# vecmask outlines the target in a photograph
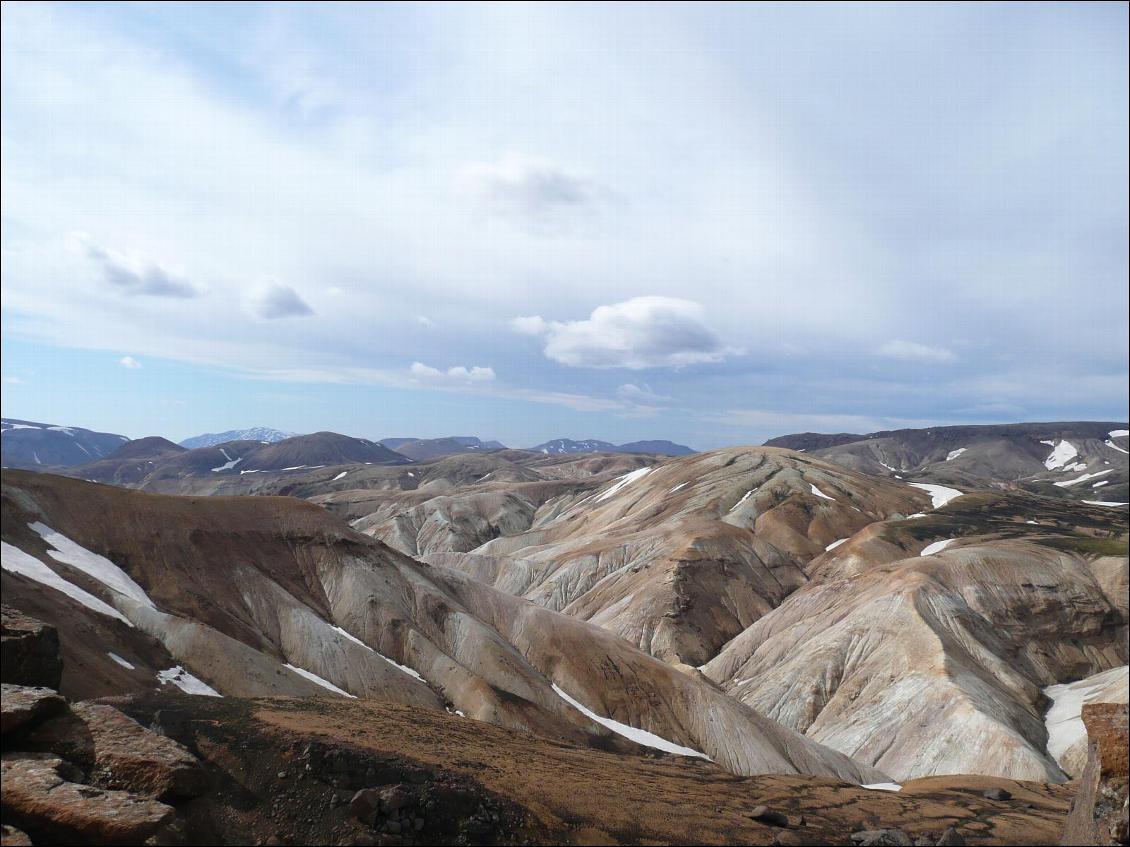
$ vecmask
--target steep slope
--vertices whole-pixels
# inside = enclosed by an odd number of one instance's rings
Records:
[[[454,708],[470,717],[547,737],[623,751],[636,749],[635,741],[703,754],[733,772],[811,773],[863,782],[881,781],[885,777],[770,721],[698,678],[687,676],[589,624],[536,607],[456,573],[422,565],[349,528],[320,508],[287,498],[181,498],[141,493],[42,474],[9,472],[4,479],[4,598],[18,609],[36,602],[38,616],[55,625],[84,602],[88,621],[101,623],[86,634],[84,674],[90,677],[123,669],[109,652],[137,667],[132,629],[148,637],[150,666],[164,660],[161,648],[186,672],[225,696],[335,693],[394,700],[423,708]],[[63,685],[94,685],[90,680],[69,680],[65,669]],[[134,691],[154,686],[130,675]]]
[[[219,433],[207,433],[187,438],[179,442],[180,446],[190,449],[209,447],[236,441],[253,441],[263,443],[273,443],[293,437],[299,434],[280,430],[268,427],[253,427],[248,429],[231,430]]]
[[[0,462],[4,467],[34,469],[55,466],[61,467],[83,464],[111,454],[130,439],[122,435],[93,431],[79,427],[61,426],[8,418],[0,419]]]
[[[772,438],[767,445],[803,450],[857,471],[964,487],[1021,487],[1046,495],[1073,499],[1128,502],[1128,432],[1126,422],[1063,422],[999,425],[939,427],[878,432],[865,435],[842,434],[826,436],[810,433]]]
[[[940,773],[975,772],[1054,781],[1066,778],[1050,754],[1043,714],[1049,702],[1041,689],[1123,665],[1127,662],[1127,549],[1125,519],[1113,510],[1030,496],[981,494],[962,497],[920,518],[873,524],[814,560],[808,568],[811,581],[733,640],[702,670],[732,695],[814,739],[873,764],[900,780]]]
[[[547,607],[598,624],[664,660],[699,665],[714,655],[720,647],[806,581],[803,567],[829,545],[879,519],[922,511],[930,501],[926,494],[902,483],[866,477],[802,455],[770,448],[733,448],[643,465],[616,478],[592,478],[584,490],[563,493],[538,505],[529,530],[518,534],[504,534],[469,551],[429,552],[427,561],[463,569],[480,580]],[[387,531],[388,523],[372,526],[358,523],[377,534]]]

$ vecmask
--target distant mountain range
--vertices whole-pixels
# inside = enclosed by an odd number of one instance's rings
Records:
[[[478,452],[507,449],[505,445],[495,440],[485,442],[474,436],[453,436],[449,437],[429,439],[415,438],[384,438],[378,443],[416,461],[423,461],[464,452]]]
[[[1021,487],[1035,493],[1095,501],[1127,501],[1128,485],[1126,462],[1128,427],[1126,422],[1075,422],[1061,422],[939,427],[883,431],[866,434],[831,434],[803,433],[777,437],[764,445],[803,451],[858,472],[955,486],[960,489],[979,487]]]
[[[299,434],[267,427],[254,427],[246,429],[232,430],[219,433],[208,433],[188,438],[181,441],[180,446],[190,449],[213,446],[233,441],[258,441],[264,443],[273,443],[285,440]]]
[[[0,422],[2,454],[3,467],[37,469],[47,466],[64,466],[82,464],[111,454],[129,440],[126,436],[89,430],[77,427],[60,426],[17,419],[2,418]]]
[[[596,439],[577,441],[566,438],[557,438],[527,449],[551,455],[560,454],[595,452],[636,453],[679,456],[696,453],[692,448],[665,440],[637,441],[619,445]]]

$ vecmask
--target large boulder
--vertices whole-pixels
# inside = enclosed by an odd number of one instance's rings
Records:
[[[207,776],[200,763],[187,749],[171,739],[147,729],[112,706],[92,703],[77,703],[71,709],[85,724],[93,740],[94,766],[91,780],[110,788],[120,788],[161,798],[197,796],[207,789]]]
[[[1128,720],[1130,709],[1127,704],[1100,703],[1084,705],[1081,716],[1087,731],[1089,742],[1087,763],[1080,778],[1078,790],[1068,815],[1061,845],[1103,845],[1128,844],[1128,782],[1130,775],[1130,762]]]
[[[66,708],[66,701],[56,691],[42,687],[33,687],[3,683],[0,692],[0,734],[7,735],[15,730],[28,728],[38,722],[63,712]]]
[[[0,682],[29,686],[40,686],[55,689],[59,688],[62,671],[62,661],[59,650],[59,638],[57,629],[4,604],[0,609]]]
[[[16,753],[3,755],[0,762],[3,784],[2,805],[5,818],[29,833],[37,841],[107,844],[141,843],[153,835],[174,816],[173,808],[156,800],[123,791],[104,790],[68,781],[60,772],[66,766],[61,758],[48,754]]]

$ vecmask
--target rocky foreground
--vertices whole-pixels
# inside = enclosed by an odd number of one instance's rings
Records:
[[[1079,783],[1056,785],[974,776],[929,778],[907,782],[897,794],[833,780],[798,776],[737,777],[704,760],[663,754],[627,755],[547,740],[448,713],[381,701],[310,698],[223,698],[164,692],[71,703],[46,684],[59,682],[58,635],[51,627],[10,611],[4,623],[2,844],[517,844],[522,843],[655,844],[1126,844],[1126,705],[1085,706],[1084,718],[1092,735],[1086,772]]]

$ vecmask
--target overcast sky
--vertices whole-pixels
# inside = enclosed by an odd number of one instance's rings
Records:
[[[1128,8],[1126,3],[782,5],[143,5],[3,5],[2,153],[3,415],[168,438],[254,425],[375,437],[474,434],[523,447],[552,437],[669,438],[703,449],[797,431],[856,431],[943,423],[1126,418],[1128,398]]]

